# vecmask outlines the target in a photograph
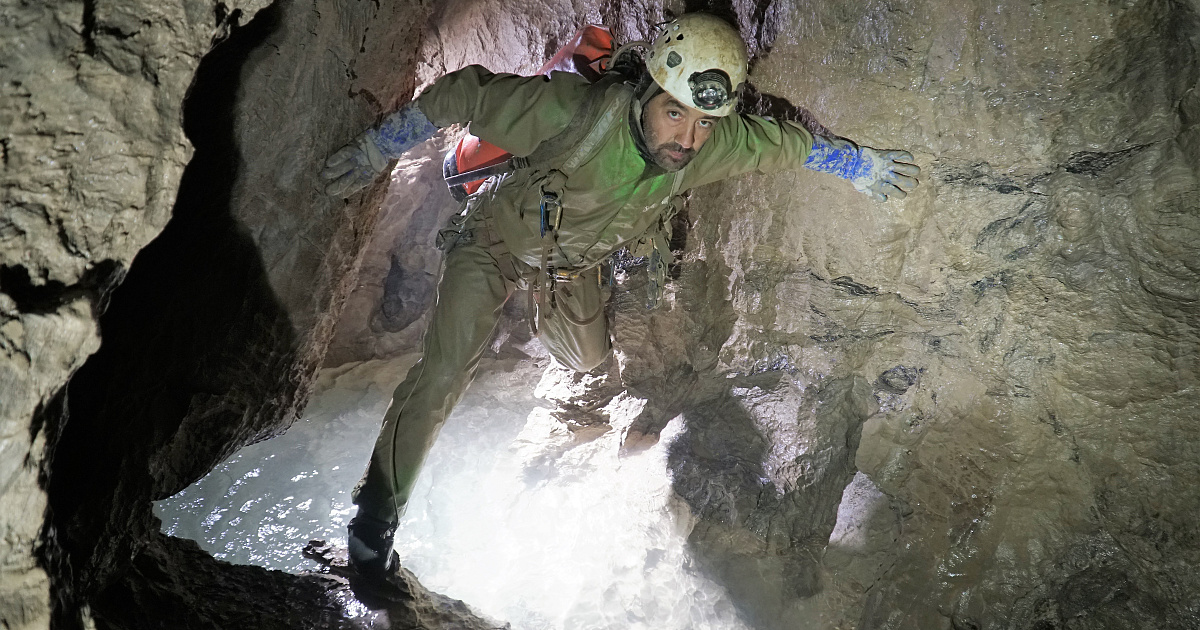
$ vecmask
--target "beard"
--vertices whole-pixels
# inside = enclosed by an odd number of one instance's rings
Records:
[[[674,142],[664,142],[660,143],[654,132],[643,123],[643,133],[646,144],[646,148],[652,161],[661,168],[669,172],[678,171],[687,165],[694,157],[696,153],[695,148],[685,148]]]
[[[666,143],[656,146],[652,144],[650,149],[652,157],[655,163],[662,168],[670,172],[678,171],[687,165],[692,160],[696,153],[694,149],[686,149],[677,143]]]

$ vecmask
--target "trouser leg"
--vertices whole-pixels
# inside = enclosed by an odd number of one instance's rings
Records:
[[[431,321],[424,339],[423,356],[395,391],[366,472],[353,493],[353,500],[360,510],[378,519],[395,523],[403,512],[420,469],[444,421],[472,381],[484,348],[491,338],[509,292],[494,259],[482,248],[472,244],[454,248],[447,256]]]
[[[543,316],[538,338],[560,364],[580,372],[588,372],[600,365],[609,355],[611,347],[604,310],[605,296],[598,280],[598,271],[590,271],[570,282],[559,281],[555,288],[554,299],[561,307],[557,309],[551,308],[547,318]],[[571,321],[562,311],[562,306],[566,306],[575,317],[584,320],[594,317],[591,322],[581,325]]]

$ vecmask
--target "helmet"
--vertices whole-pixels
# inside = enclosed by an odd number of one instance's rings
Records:
[[[663,89],[681,102],[714,116],[727,116],[732,112],[747,74],[747,58],[746,47],[737,30],[721,19],[707,13],[689,13],[681,16],[667,24],[651,44],[646,64],[650,75]]]

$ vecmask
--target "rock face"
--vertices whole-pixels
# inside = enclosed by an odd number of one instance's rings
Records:
[[[862,574],[817,566],[822,593],[802,604],[812,587],[807,566],[783,575],[786,586],[773,608],[749,600],[764,627],[795,625],[816,609],[828,620],[866,627],[1197,627],[1196,543],[1187,523],[1199,497],[1180,485],[1193,476],[1200,435],[1187,417],[1197,404],[1195,233],[1200,224],[1194,118],[1198,25],[1195,4],[1139,2],[1109,8],[1009,3],[998,11],[911,3],[878,13],[795,5],[753,75],[758,89],[804,107],[834,132],[871,145],[912,149],[926,171],[923,187],[905,203],[881,206],[862,201],[839,182],[810,173],[728,182],[693,200],[688,216],[697,224],[686,249],[676,298],[688,306],[677,327],[693,330],[687,364],[700,373],[716,357],[718,371],[781,374],[782,385],[733,387],[734,409],[748,411],[765,446],[734,472],[722,453],[685,444],[687,465],[738,493],[681,492],[695,508],[720,514],[717,534],[698,528],[693,542],[738,584],[747,572],[724,567],[727,520],[762,558],[793,556],[831,529],[841,488],[821,487],[851,452],[857,468],[890,500],[899,530],[878,567]],[[864,418],[861,441],[832,442],[849,418]],[[813,423],[804,440],[786,433]],[[627,347],[642,355],[648,336]],[[700,301],[716,316],[695,317]]]
[[[313,182],[322,157],[411,93],[413,73],[380,72],[391,64],[409,66],[419,40],[408,31],[421,22],[419,8],[328,3],[207,2],[117,3],[100,1],[37,6],[11,1],[3,5],[4,108],[1,291],[4,360],[0,365],[3,454],[3,565],[0,617],[6,627],[44,627],[53,600],[57,626],[75,626],[86,602],[100,621],[120,597],[120,580],[156,528],[147,502],[185,486],[242,444],[284,429],[304,402],[309,382],[320,362],[379,203],[369,195],[350,204],[325,197]],[[365,60],[370,72],[354,73],[355,59]],[[99,344],[102,349],[63,387]],[[393,9],[416,21],[390,18]]]
[[[1194,567],[1200,556],[1188,523],[1199,497],[1190,490],[1200,437],[1188,417],[1196,405],[1196,230],[1200,225],[1197,174],[1197,5],[1154,1],[1099,6],[1009,2],[993,7],[916,2],[874,6],[800,2],[706,7],[736,16],[757,56],[749,107],[882,148],[907,147],[925,170],[921,189],[904,203],[872,204],[838,180],[808,172],[749,177],[713,186],[690,200],[669,307],[651,315],[642,310],[638,274],[615,296],[612,315],[621,382],[647,406],[629,429],[626,449],[650,442],[668,420],[682,415],[689,429],[671,446],[677,491],[697,518],[690,542],[707,570],[722,580],[756,627],[1091,627],[1197,627]]]
[[[191,148],[180,125],[179,109],[201,54],[240,16],[251,15],[266,3],[253,0],[246,2],[0,2],[0,200],[0,489],[0,625],[15,628],[44,626],[48,613],[48,579],[33,557],[46,506],[43,478],[46,448],[61,427],[49,414],[52,399],[69,377],[100,344],[96,320],[114,285],[120,281],[134,256],[167,222]]]
[[[642,309],[643,273],[631,267],[610,308],[617,354],[604,388],[561,403],[567,420],[621,390],[646,401],[624,436],[628,453],[651,443],[671,418],[683,417],[686,428],[669,446],[676,493],[691,510],[690,546],[700,568],[725,586],[747,624],[757,628],[1200,628],[1200,541],[1195,534],[1200,431],[1196,424],[1200,224],[1200,4],[1193,0],[1129,0],[1104,2],[786,2],[671,2],[665,11],[711,9],[738,22],[754,56],[748,107],[881,148],[908,148],[924,170],[921,187],[905,202],[874,204],[837,179],[809,172],[746,176],[696,192],[677,223],[678,256],[663,310]],[[351,305],[329,353],[331,364],[411,350],[419,336],[438,261],[419,199],[383,203],[383,184],[349,203],[324,197],[314,183],[320,159],[424,82],[467,62],[528,73],[584,20],[610,23],[621,41],[644,38],[665,9],[656,4],[568,2],[353,3],[340,1],[59,3],[46,6],[0,1],[0,191],[0,529],[0,623],[15,628],[76,625],[151,627],[162,618],[127,616],[128,605],[174,615],[183,607],[195,627],[228,627],[237,616],[181,595],[196,583],[163,578],[162,567],[233,576],[238,571],[157,534],[148,502],[181,489],[242,445],[283,430],[302,407],[344,301]],[[405,174],[435,206],[437,152],[434,146]],[[318,580],[268,577],[318,608],[330,601]],[[343,617],[314,612],[306,627],[347,627]],[[379,205],[398,211],[373,229]]]

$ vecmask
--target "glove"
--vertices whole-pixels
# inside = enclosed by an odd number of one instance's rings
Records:
[[[364,188],[386,169],[391,160],[399,157],[409,149],[432,137],[439,130],[424,115],[413,101],[388,116],[377,128],[369,129],[331,155],[326,161],[320,176],[326,183],[325,192],[331,196],[346,197]]]
[[[886,201],[890,199],[902,199],[917,186],[920,168],[913,163],[914,157],[907,151],[881,151],[868,147],[860,147],[845,139],[814,136],[813,148],[804,165],[811,170],[833,174],[851,182],[855,189],[878,201]]]
[[[878,201],[886,201],[892,198],[903,199],[920,183],[916,178],[920,173],[920,168],[913,163],[915,157],[907,151],[897,150],[879,151],[869,147],[861,147],[860,155],[864,162],[869,162],[870,166],[868,172],[857,178],[850,180],[855,189]]]
[[[370,184],[386,168],[389,161],[367,133],[363,133],[354,140],[337,151],[328,158],[325,163],[326,168],[319,174],[326,183],[325,191],[328,195],[338,197],[347,197]]]

